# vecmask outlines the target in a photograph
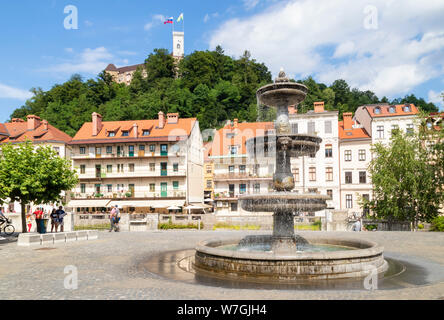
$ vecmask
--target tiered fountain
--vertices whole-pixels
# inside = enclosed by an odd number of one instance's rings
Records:
[[[254,138],[247,141],[247,149],[252,157],[258,158],[274,149],[276,153],[276,169],[273,180],[274,192],[267,194],[248,195],[240,197],[240,205],[244,210],[254,212],[273,212],[273,234],[266,236],[249,236],[245,238],[226,241],[215,240],[202,243],[196,248],[195,269],[199,272],[221,275],[232,278],[239,278],[294,281],[305,279],[334,279],[363,277],[375,271],[379,274],[386,271],[388,266],[383,257],[383,248],[375,243],[361,240],[351,241],[340,240],[336,238],[319,237],[314,233],[308,233],[304,238],[294,233],[294,215],[300,212],[315,212],[325,209],[328,196],[315,194],[299,194],[292,191],[295,186],[290,161],[291,157],[298,157],[317,153],[322,139],[312,135],[292,134],[290,128],[288,106],[297,105],[305,99],[309,89],[302,84],[290,82],[282,69],[274,83],[260,88],[257,93],[259,102],[267,106],[277,108],[277,119],[275,123],[275,135]]]

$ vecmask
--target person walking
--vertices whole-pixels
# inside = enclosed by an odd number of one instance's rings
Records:
[[[115,207],[115,224],[116,232],[119,232],[120,230],[119,224],[121,216],[120,215],[120,211],[117,205]]]
[[[56,213],[56,209],[54,208],[51,213],[50,215],[51,221],[51,232],[52,234],[55,227],[55,233],[57,233],[59,224],[58,218],[58,214]]]
[[[59,208],[56,212],[56,213],[58,217],[58,223],[60,227],[60,232],[64,232],[64,217],[67,215],[65,211],[64,211],[62,206],[59,206]]]
[[[43,227],[43,211],[38,207],[34,213],[37,228],[37,232],[39,233],[42,233],[44,228]]]
[[[114,207],[113,207],[110,213],[110,219],[111,227],[109,231],[110,232],[112,232],[114,229],[115,232],[119,232],[119,228],[118,224],[120,220],[120,213],[117,205]]]

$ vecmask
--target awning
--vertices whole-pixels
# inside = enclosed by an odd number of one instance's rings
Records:
[[[145,200],[147,201],[139,200],[132,200],[121,201],[113,200],[115,201],[111,201],[108,205],[110,207],[117,205],[120,207],[132,207],[134,208],[147,207],[166,208],[172,206],[183,206],[184,202],[184,200],[149,200],[151,201]]]
[[[103,207],[103,208],[108,206],[108,203],[112,200],[99,200],[101,199],[92,200],[88,199],[90,200],[72,200],[66,205],[67,207],[76,208],[82,208],[97,207]]]

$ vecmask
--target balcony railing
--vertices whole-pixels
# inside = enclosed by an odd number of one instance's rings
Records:
[[[227,174],[215,174],[214,176],[214,180],[233,180],[262,179],[271,179],[274,177],[270,174],[264,175],[260,175],[252,173],[231,173]]]
[[[104,179],[108,179],[139,178],[145,178],[168,177],[186,177],[186,170],[180,170],[176,171],[172,170],[156,170],[158,171],[150,172],[152,171],[139,173],[140,172],[121,172],[109,173],[103,172],[99,174],[92,175],[82,174],[79,175],[79,178],[84,180],[99,179],[97,180]]]
[[[181,157],[186,155],[182,152],[165,152],[159,153],[151,152],[145,151],[147,152],[134,152],[134,154],[124,153],[102,154],[98,155],[94,154],[72,154],[70,158],[74,160],[101,159],[112,159],[119,158],[117,159],[134,158],[144,158],[167,157]]]
[[[186,197],[186,192],[178,190],[168,190],[170,191],[146,192],[147,193],[140,192],[136,192],[130,196],[126,196],[128,192],[118,192],[92,193],[75,193],[71,194],[71,200],[94,199],[144,199],[149,198],[147,199],[166,198],[182,198]]]

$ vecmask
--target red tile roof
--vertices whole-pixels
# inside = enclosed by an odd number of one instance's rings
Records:
[[[56,142],[69,143],[72,139],[69,135],[49,124],[47,124],[47,130],[45,127],[44,121],[37,122],[37,127],[32,130],[28,130],[28,123],[20,119],[14,119],[14,122],[0,124],[0,143],[16,143],[25,142],[26,140],[30,140],[35,143],[52,142]]]
[[[344,130],[344,124],[343,120],[338,122],[338,126],[339,132],[338,130],[339,135],[339,139],[371,139],[371,138],[364,128],[354,128],[346,130]]]
[[[414,115],[419,113],[417,107],[413,104],[409,104],[391,105],[385,104],[383,105],[379,105],[363,106],[369,113],[371,117],[375,118],[376,117],[402,116],[409,115]],[[411,107],[409,112],[404,111],[405,106],[407,106]],[[380,111],[380,113],[375,113],[375,111],[378,107]],[[394,112],[390,112],[392,107],[394,107]]]

